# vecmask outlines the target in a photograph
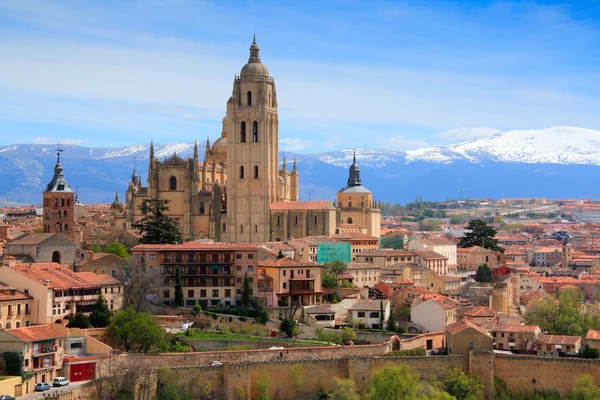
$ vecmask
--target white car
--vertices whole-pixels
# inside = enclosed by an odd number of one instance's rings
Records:
[[[62,377],[54,377],[52,381],[52,386],[57,387],[67,386],[69,383],[69,382],[66,378]]]
[[[222,364],[220,361],[211,361],[210,366],[223,366],[223,362]]]

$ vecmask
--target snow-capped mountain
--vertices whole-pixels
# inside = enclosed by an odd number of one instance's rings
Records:
[[[570,127],[556,127],[540,130],[526,130],[502,132],[489,137],[446,146],[431,147],[404,152],[364,148],[349,149],[315,154],[297,154],[281,151],[280,158],[287,157],[289,169],[294,158],[300,174],[301,199],[333,199],[337,190],[344,186],[348,177],[347,168],[352,163],[354,151],[361,170],[363,184],[374,193],[375,199],[396,202],[412,201],[417,195],[433,201],[456,197],[459,189],[467,197],[513,197],[518,196],[600,198],[600,189],[594,184],[600,174],[600,131]],[[134,165],[145,181],[150,144],[136,144],[118,148],[94,148],[65,144],[62,159],[67,179],[73,188],[79,188],[80,199],[85,203],[112,202],[116,188],[122,194],[126,190]],[[56,160],[56,146],[21,144],[0,147],[0,203],[19,202],[38,205],[41,200],[41,192],[52,176],[52,170]],[[171,144],[155,144],[155,154],[159,159],[176,153],[182,157],[192,156],[194,142]],[[199,156],[204,156],[204,142],[198,142]],[[560,181],[570,183],[561,186]]]

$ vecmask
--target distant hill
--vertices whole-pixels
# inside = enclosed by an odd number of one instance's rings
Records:
[[[595,178],[600,175],[600,132],[576,127],[557,127],[541,130],[526,130],[505,132],[489,137],[452,145],[426,148],[404,152],[363,148],[355,149],[364,185],[372,191],[377,200],[406,203],[420,196],[429,200],[442,200],[458,197],[458,190],[462,191],[464,197],[506,197],[527,196],[565,198],[600,198],[600,189],[595,184]],[[83,203],[111,202],[116,188],[123,195],[133,169],[133,156],[137,161],[136,169],[145,182],[148,167],[149,143],[117,148],[94,148],[65,144],[62,159],[67,179],[73,188],[79,187],[79,196]],[[51,177],[56,158],[54,146],[20,144],[0,147],[0,203],[40,204],[41,194]],[[352,148],[337,151],[315,154],[297,154],[283,152],[279,155],[288,159],[290,169],[292,160],[296,158],[300,176],[301,198],[333,200],[337,191],[346,184],[348,167],[352,161]],[[161,158],[176,153],[184,157],[192,155],[193,143],[155,145],[155,154]]]

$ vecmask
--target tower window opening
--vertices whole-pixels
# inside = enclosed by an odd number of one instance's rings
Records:
[[[67,232],[68,230],[68,224],[65,224],[64,227],[64,231]]]
[[[63,206],[64,206],[64,199],[61,199],[60,201],[60,205]]]
[[[244,121],[241,122],[240,137],[240,141],[243,143],[247,142],[246,141],[246,122]]]
[[[175,176],[171,176],[170,179],[170,190],[177,190],[177,178]]]
[[[253,131],[252,142],[257,143],[258,141],[258,123],[259,122],[255,121],[253,123]]]
[[[298,225],[298,216],[295,216],[295,225]]]
[[[247,94],[247,105],[250,106],[252,105],[252,95],[251,91],[248,91]]]
[[[277,226],[280,226],[280,217],[278,214],[277,219]]]
[[[350,216],[347,221],[348,224],[352,224],[353,222],[352,218]]]
[[[254,179],[258,179],[259,177],[259,168],[258,166],[254,166]]]
[[[67,210],[66,210],[64,211],[63,212],[63,218],[67,218]]]
[[[54,201],[54,205],[57,206],[58,206],[58,199],[55,198]]]
[[[348,208],[352,208],[352,202],[348,202]]]
[[[240,226],[240,233],[243,233],[244,228],[243,224],[241,225]]]
[[[240,166],[240,179],[244,179],[244,166]]]
[[[70,206],[70,199],[67,199],[67,206]]]
[[[204,214],[205,212],[205,206],[204,202],[200,202],[200,214]]]
[[[255,233],[258,233],[258,225],[255,225]]]
[[[318,219],[316,215],[314,217],[314,224],[317,225],[318,223]]]

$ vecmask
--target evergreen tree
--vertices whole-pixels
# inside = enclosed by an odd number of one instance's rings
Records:
[[[67,326],[69,328],[75,328],[86,329],[90,327],[90,322],[88,317],[80,312],[78,312],[72,317]]]
[[[182,237],[177,224],[178,219],[169,217],[164,212],[169,210],[168,204],[169,200],[162,200],[155,198],[144,200],[139,209],[147,215],[138,222],[134,224],[134,227],[139,230],[142,236],[139,243],[146,244],[165,244],[182,243]]]
[[[285,256],[282,251],[283,250],[279,250],[277,257],[277,259],[281,259],[285,258]]]
[[[504,253],[504,249],[498,245],[498,240],[494,238],[497,232],[494,228],[490,226],[484,220],[471,220],[466,228],[467,232],[465,234],[460,240],[457,247],[464,248],[478,246],[498,252]]]
[[[484,264],[479,266],[476,272],[475,279],[476,282],[483,283],[489,283],[493,282],[493,275],[492,271],[487,264]]]
[[[105,251],[106,253],[110,253],[118,256],[125,259],[129,258],[129,253],[126,246],[123,243],[115,241],[107,245]]]
[[[251,306],[252,302],[252,290],[250,282],[250,278],[248,277],[248,273],[246,272],[244,276],[243,287],[242,285],[241,294],[241,302],[243,307],[247,307]]]
[[[380,300],[380,320],[379,327],[380,329],[384,329],[384,320],[385,322],[384,311],[383,300]]]
[[[183,289],[181,283],[181,270],[180,266],[176,266],[176,272],[174,301],[174,305],[177,307],[183,307],[184,303],[184,298]]]
[[[396,331],[396,324],[394,312],[392,311],[389,316],[387,322],[387,328],[386,326],[387,331],[394,332]]]
[[[104,295],[100,294],[96,300],[91,312],[90,316],[89,321],[93,327],[98,328],[102,328],[108,326],[112,317],[112,313],[105,301]]]

